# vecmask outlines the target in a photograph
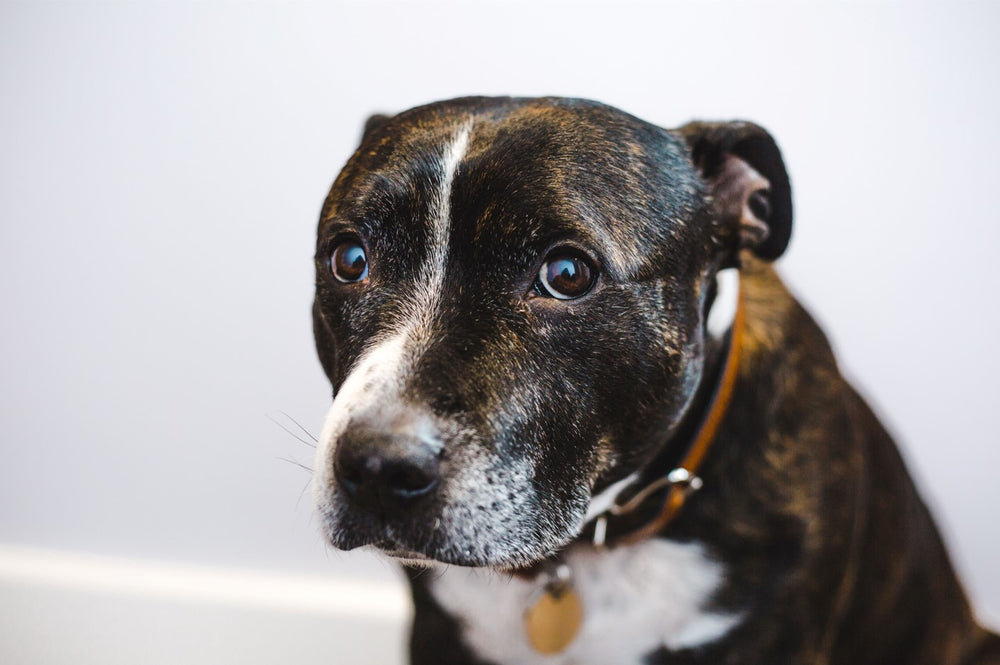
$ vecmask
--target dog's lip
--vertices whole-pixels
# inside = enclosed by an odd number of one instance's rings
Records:
[[[396,559],[415,561],[433,561],[435,560],[425,554],[401,547],[397,543],[388,540],[384,540],[379,542],[371,544],[370,547],[377,549],[381,553]]]

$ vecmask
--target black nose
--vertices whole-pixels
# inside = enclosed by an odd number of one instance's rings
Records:
[[[409,433],[382,432],[364,428],[352,428],[338,439],[334,462],[335,478],[349,495],[359,503],[376,503],[383,506],[387,501],[410,502],[430,493],[439,481],[439,457],[431,443],[422,438]]]

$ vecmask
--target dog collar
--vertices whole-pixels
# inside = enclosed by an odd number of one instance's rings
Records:
[[[641,474],[634,474],[611,489],[609,505],[587,519],[594,524],[592,542],[597,547],[607,546],[607,526],[610,518],[625,516],[636,511],[652,497],[664,489],[668,490],[661,508],[653,518],[637,528],[615,538],[615,544],[633,544],[654,536],[663,530],[677,517],[690,495],[702,487],[703,482],[698,473],[715,439],[720,425],[730,405],[737,374],[744,331],[745,307],[737,269],[718,273],[719,295],[709,314],[707,327],[710,333],[722,335],[725,328],[718,322],[723,321],[731,320],[728,344],[720,375],[698,428],[680,463],[633,494],[624,503],[619,503],[620,497],[639,480]]]
[[[637,483],[642,474],[634,474],[610,487],[600,495],[605,499],[588,513],[584,526],[593,523],[593,546],[600,548],[607,546],[608,518],[625,516],[636,511],[657,493],[667,490],[662,506],[653,519],[635,529],[615,538],[615,544],[629,545],[653,537],[669,525],[678,515],[690,494],[702,486],[702,479],[697,475],[729,407],[736,379],[744,330],[744,298],[736,270],[720,272],[717,281],[719,290],[708,317],[707,326],[710,334],[720,336],[724,333],[726,324],[731,321],[728,345],[720,374],[703,417],[679,464],[663,475],[654,479],[632,495],[623,503],[619,503],[620,496]],[[542,580],[538,591],[524,613],[524,627],[529,643],[539,653],[550,655],[561,653],[575,638],[583,622],[583,604],[573,586],[571,568],[558,556],[530,569]]]

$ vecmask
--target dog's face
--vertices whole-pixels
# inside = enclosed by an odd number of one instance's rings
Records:
[[[469,99],[437,104],[371,123],[359,148],[335,182],[323,210],[318,233],[314,327],[319,355],[336,395],[319,440],[314,490],[326,536],[339,549],[373,545],[398,558],[506,568],[531,564],[571,540],[579,530],[593,492],[635,470],[664,443],[685,412],[704,371],[705,319],[716,271],[743,245],[785,247],[787,230],[773,228],[775,187],[733,148],[764,132],[749,125],[696,125],[672,134],[605,106],[582,101]]]

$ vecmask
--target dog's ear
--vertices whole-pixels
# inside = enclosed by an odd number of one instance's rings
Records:
[[[333,382],[336,368],[336,350],[333,338],[323,318],[317,297],[313,303],[312,309],[314,340],[320,362],[326,376]]]
[[[738,248],[751,248],[761,259],[774,260],[784,252],[790,239],[792,222],[792,205],[790,183],[780,152],[773,138],[762,128],[749,122],[730,122],[720,123],[692,122],[678,129],[690,149],[692,161],[709,185],[718,217],[726,227],[738,229]]]
[[[362,138],[367,137],[369,134],[383,125],[392,117],[384,114],[373,114],[366,120],[363,131]]]

